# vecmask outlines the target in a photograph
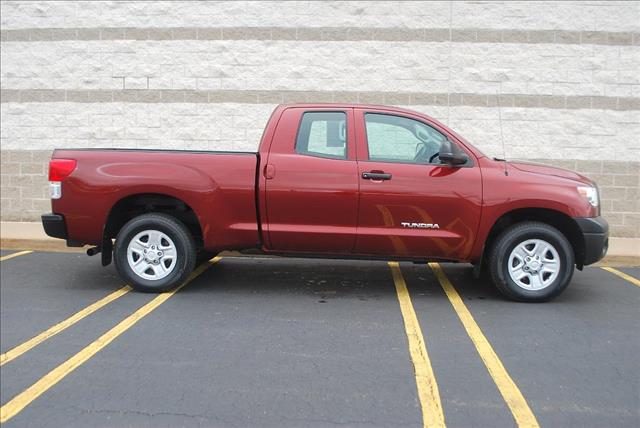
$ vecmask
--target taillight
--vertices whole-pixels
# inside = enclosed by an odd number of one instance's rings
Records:
[[[77,163],[77,161],[73,159],[52,159],[49,164],[50,197],[53,199],[59,199],[62,195],[61,182],[75,170]]]
[[[66,177],[70,175],[76,167],[77,161],[73,159],[52,159],[49,164],[49,181],[63,181]]]

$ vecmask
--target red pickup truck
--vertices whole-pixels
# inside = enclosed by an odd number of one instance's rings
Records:
[[[573,270],[598,261],[605,255],[608,243],[608,225],[600,215],[598,188],[589,178],[567,170],[527,163],[490,159],[445,125],[423,114],[394,107],[351,104],[298,104],[277,106],[267,124],[257,153],[106,149],[55,150],[50,163],[49,175],[53,213],[41,216],[46,234],[66,240],[69,246],[94,245],[87,254],[102,253],[102,263],[107,266],[113,258],[119,274],[137,290],[157,292],[172,289],[186,279],[200,256],[227,250],[300,257],[388,259],[418,262],[435,261],[474,263],[476,276],[484,269],[504,296],[519,301],[548,301],[562,292],[572,279]]]

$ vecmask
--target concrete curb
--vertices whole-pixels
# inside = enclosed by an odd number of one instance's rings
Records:
[[[47,241],[63,241],[50,237],[45,234],[42,224],[38,222],[0,222],[0,236],[2,240],[8,239],[9,240],[24,240]]]
[[[52,251],[61,251],[64,249],[75,252],[85,252],[81,249],[73,249],[66,247],[65,242],[61,240],[49,237],[45,234],[41,224],[36,222],[0,222],[0,243],[3,248],[15,248],[48,249]],[[606,258],[640,258],[640,238],[629,238],[611,237],[609,243],[609,250]]]

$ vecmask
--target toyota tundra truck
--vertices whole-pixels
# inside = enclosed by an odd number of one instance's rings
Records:
[[[113,260],[122,279],[139,291],[161,292],[173,289],[185,280],[200,258],[227,250],[283,256],[397,260],[423,263],[429,261],[473,263],[476,277],[485,272],[504,296],[513,300],[532,302],[547,301],[559,295],[569,284],[575,269],[597,262],[607,253],[609,224],[600,216],[599,192],[595,182],[577,173],[548,166],[490,158],[445,125],[424,114],[395,107],[352,104],[290,104],[276,107],[263,132],[258,152],[104,149],[55,149],[48,169],[53,213],[41,216],[47,235],[66,240],[69,246],[91,245],[88,255],[100,253],[104,267]]]

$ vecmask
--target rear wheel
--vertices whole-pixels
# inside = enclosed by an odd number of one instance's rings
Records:
[[[147,292],[163,292],[173,289],[183,282],[195,267],[196,255],[194,240],[188,229],[183,223],[171,216],[164,214],[149,213],[139,216],[126,223],[118,234],[114,249],[114,261],[120,276],[136,290]]]
[[[489,273],[495,285],[502,294],[513,300],[528,302],[539,302],[551,300],[560,294],[568,285],[572,277],[574,269],[574,255],[572,247],[564,235],[553,227],[543,223],[535,222],[527,222],[514,225],[502,232],[495,242],[489,253],[488,261]]]

